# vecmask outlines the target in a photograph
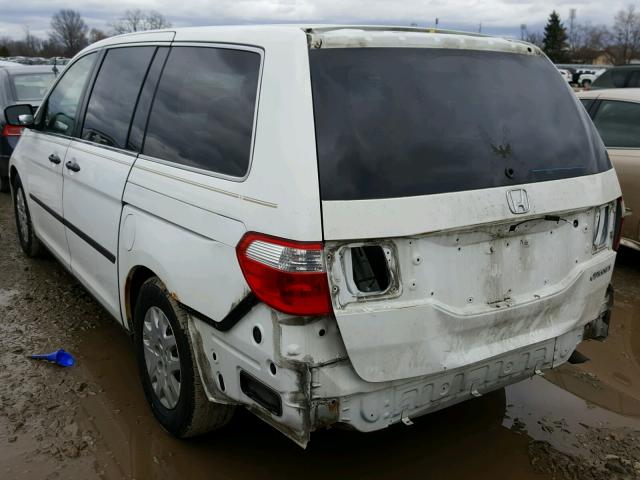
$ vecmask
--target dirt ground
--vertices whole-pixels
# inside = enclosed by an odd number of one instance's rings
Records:
[[[411,427],[399,425],[370,435],[334,429],[315,433],[306,452],[243,410],[223,431],[183,442],[172,438],[157,425],[146,406],[128,336],[54,259],[48,256],[33,260],[24,258],[18,246],[9,196],[0,194],[0,479],[188,479],[283,478],[429,478],[616,479],[640,478],[640,254],[623,250],[613,276],[616,293],[611,335],[606,343],[588,342],[579,349],[592,360],[582,365],[564,366],[542,378],[537,377],[420,419]],[[62,347],[74,353],[78,365],[66,369],[27,359],[26,353],[51,351]]]

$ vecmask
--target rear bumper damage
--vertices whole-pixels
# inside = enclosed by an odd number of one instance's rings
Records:
[[[196,353],[196,358],[207,394],[211,401],[230,404],[242,404],[304,448],[308,442],[312,431],[339,423],[362,432],[372,432],[400,422],[410,424],[412,419],[507,386],[567,362],[579,343],[586,339],[604,339],[607,335],[613,291],[609,288],[595,320],[574,326],[571,330],[556,337],[519,348],[468,365],[423,376],[384,382],[368,382],[358,375],[340,342],[340,333],[330,319],[322,319],[303,325],[282,324],[274,315],[271,319],[272,329],[264,328],[266,352],[244,343],[241,353],[239,340],[249,336],[256,318],[241,322],[232,331],[222,334],[196,319],[192,319],[190,329]],[[306,346],[315,353],[304,355],[293,351],[294,343],[317,331],[324,332]],[[259,305],[249,317],[263,318],[268,309]],[[256,382],[250,390],[243,386],[240,378],[248,375]],[[278,368],[270,371],[271,358]],[[325,339],[331,350],[322,346]],[[224,375],[224,387],[219,381]]]
[[[430,413],[509,385],[565,363],[575,348],[583,339],[583,328],[578,328],[556,338],[518,349],[490,359],[450,371],[397,382],[369,383],[358,377],[348,361],[312,369],[312,411],[314,428],[340,422],[363,432],[375,431],[399,422],[410,424],[412,418]]]

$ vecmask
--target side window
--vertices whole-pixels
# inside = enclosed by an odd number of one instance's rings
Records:
[[[230,49],[203,47],[173,47],[170,52],[153,103],[144,140],[143,154],[188,166],[237,177],[243,177],[248,170],[260,65],[260,55],[254,52]]]
[[[599,132],[605,145],[610,148],[640,148],[640,104],[620,101],[613,101],[603,100],[600,105],[593,120],[595,125]]]
[[[626,88],[636,88],[640,87],[640,70],[635,70],[630,73],[628,82],[627,83]]]
[[[133,47],[115,48],[108,50],[99,71],[89,99],[82,132],[82,138],[100,144],[120,148],[125,148],[129,128],[140,90],[156,47],[147,46],[145,47]]]
[[[584,107],[587,112],[589,112],[590,109],[594,102],[594,99],[580,99],[580,101]]]
[[[69,135],[73,134],[73,129],[82,94],[97,56],[96,53],[91,53],[80,59],[65,71],[63,76],[54,88],[48,98],[43,121],[42,129],[46,131]]]

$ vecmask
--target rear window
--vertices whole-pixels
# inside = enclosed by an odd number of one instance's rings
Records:
[[[310,50],[310,60],[321,193],[323,200],[350,200],[414,196],[503,186],[560,179],[598,173],[611,168],[604,149],[585,111],[551,63],[545,57],[505,53],[445,49],[346,48]]]
[[[11,77],[16,95],[18,101],[37,100],[42,100],[55,78],[54,73],[18,74]]]

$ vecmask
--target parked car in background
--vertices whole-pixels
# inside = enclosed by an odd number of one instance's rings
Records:
[[[572,81],[572,74],[568,69],[564,69],[558,68],[558,70],[562,77],[570,84]]]
[[[591,86],[592,89],[630,88],[640,88],[640,65],[627,65],[625,66],[618,66],[607,70],[594,81]]]
[[[604,89],[578,93],[578,96],[586,108],[601,136],[610,156],[613,165],[616,170],[622,190],[625,205],[631,214],[625,217],[623,226],[621,244],[640,251],[640,88],[630,88],[628,89]]]
[[[577,81],[578,85],[585,88],[589,88],[596,79],[606,71],[606,69],[591,69],[587,70],[580,71]]]
[[[414,28],[285,25],[201,27],[123,35],[99,41],[80,52],[64,70],[36,113],[30,105],[16,105],[4,110],[12,124],[27,128],[9,163],[20,246],[32,257],[43,243],[132,335],[142,384],[151,409],[164,428],[180,438],[202,433],[227,424],[235,405],[243,405],[304,447],[314,430],[338,423],[368,433],[475,397],[566,363],[582,340],[606,338],[612,298],[611,281],[621,215],[620,188],[602,142],[587,115],[547,57],[534,45],[486,36]]]
[[[4,115],[4,108],[10,105],[18,103],[29,103],[37,107],[56,77],[50,66],[25,66],[18,64],[7,66],[0,65],[0,191],[5,192],[9,191],[8,176],[8,167],[9,159],[21,135],[23,128],[16,126],[12,126],[6,123]]]

